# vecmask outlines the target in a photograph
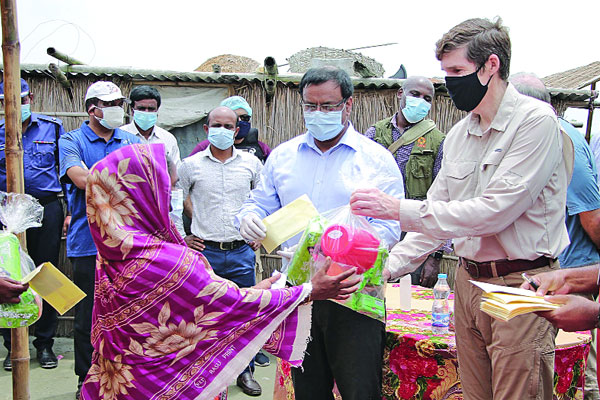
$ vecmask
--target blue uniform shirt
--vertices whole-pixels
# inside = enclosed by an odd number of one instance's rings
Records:
[[[597,182],[597,172],[592,153],[582,134],[570,124],[562,119],[559,119],[562,128],[567,132],[573,143],[574,151],[574,162],[573,175],[567,191],[567,201],[566,224],[571,244],[559,255],[560,267],[566,268],[580,267],[600,262],[600,256],[596,247],[582,227],[578,214],[582,212],[591,211],[600,208],[600,194]]]
[[[135,143],[140,143],[140,139],[134,135],[116,128],[111,139],[107,142],[93,132],[86,120],[79,129],[67,133],[61,137],[59,145],[60,159],[60,178],[62,182],[70,184],[67,191],[68,202],[72,217],[67,236],[67,257],[81,257],[95,255],[97,251],[90,232],[86,212],[86,204],[85,191],[78,188],[74,185],[66,173],[68,169],[74,166],[78,166],[88,169],[110,153],[122,147]]]
[[[22,143],[24,154],[24,176],[25,192],[37,198],[44,198],[61,192],[62,188],[57,175],[56,164],[58,147],[56,139],[64,134],[62,123],[59,119],[43,115],[32,113],[29,124],[22,135]],[[5,146],[5,122],[3,119],[0,123],[0,190],[6,191],[6,169]]]

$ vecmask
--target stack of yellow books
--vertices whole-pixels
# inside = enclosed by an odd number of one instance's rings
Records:
[[[553,310],[559,308],[561,304],[551,303],[545,300],[543,296],[537,296],[534,291],[497,285],[481,282],[471,280],[470,282],[484,291],[482,295],[480,307],[482,311],[495,318],[500,320],[507,321],[519,315],[533,312]]]

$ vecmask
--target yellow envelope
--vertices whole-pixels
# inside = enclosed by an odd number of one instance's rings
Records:
[[[305,194],[263,219],[262,221],[267,229],[267,234],[262,244],[268,253],[272,252],[276,247],[304,230],[311,219],[318,215],[318,212],[307,195]]]
[[[38,293],[51,305],[62,315],[70,309],[87,295],[50,262],[45,262],[39,266],[25,277],[22,282],[29,283],[31,288]]]

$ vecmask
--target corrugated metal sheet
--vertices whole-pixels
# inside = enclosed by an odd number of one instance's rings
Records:
[[[223,73],[187,72],[164,70],[141,69],[128,67],[99,67],[84,65],[66,66],[61,67],[68,77],[85,76],[91,76],[99,78],[115,76],[127,80],[185,82],[192,82],[212,84],[242,84],[246,82],[260,82],[270,78],[267,74],[247,73]],[[580,102],[588,100],[593,93],[589,90],[574,90],[568,87],[564,89],[560,86],[546,83],[553,98],[571,102]],[[404,80],[381,78],[352,78],[356,89],[398,89],[402,84]],[[25,74],[38,75],[49,75],[48,65],[40,64],[21,64],[21,69]],[[276,81],[295,86],[299,84],[302,74],[289,73],[277,75]],[[436,91],[445,92],[444,80],[440,78],[432,78]],[[599,69],[598,73],[600,76],[600,62],[598,62]],[[2,64],[0,64],[0,70],[4,70]]]

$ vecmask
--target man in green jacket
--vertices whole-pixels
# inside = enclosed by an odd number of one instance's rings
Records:
[[[441,166],[443,151],[443,142],[445,135],[437,129],[435,123],[429,119],[425,119],[429,112],[434,95],[434,86],[428,78],[420,76],[413,76],[406,79],[403,86],[398,90],[397,96],[400,102],[399,110],[392,117],[388,117],[376,123],[368,129],[365,135],[374,140],[392,152],[404,179],[405,198],[422,200],[426,198],[428,190]],[[427,259],[412,275],[412,283],[424,286],[431,287],[435,284],[442,254],[441,250],[430,255]]]

